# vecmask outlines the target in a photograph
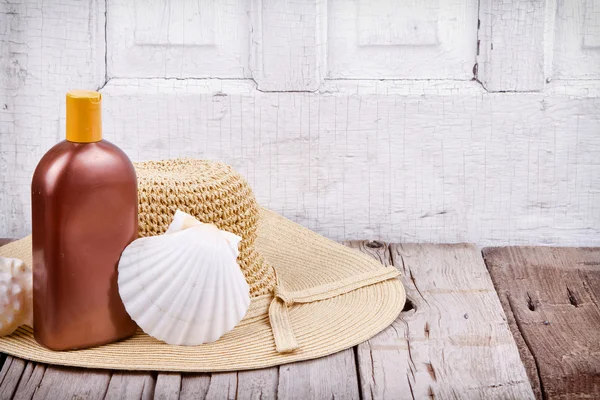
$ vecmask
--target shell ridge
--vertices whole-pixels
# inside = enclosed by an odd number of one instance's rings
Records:
[[[250,289],[237,259],[241,238],[214,225],[201,222],[178,209],[169,228],[171,232],[147,238],[140,242],[134,241],[123,255],[119,265],[119,290],[128,313],[147,334],[167,343],[177,345],[198,345],[216,340],[239,323],[247,311],[250,301]]]
[[[250,297],[250,288],[244,277],[242,270],[235,271],[240,274],[243,280],[240,279],[238,284],[239,286],[238,290],[245,295],[242,302],[236,304],[236,310],[239,316],[239,320],[234,324],[236,325],[244,318],[249,308],[251,302]]]
[[[203,334],[202,336],[207,338],[203,343],[215,341],[213,330],[214,332],[215,323],[214,318],[220,318],[222,314],[222,310],[221,306],[224,302],[218,298],[218,293],[217,288],[221,286],[224,279],[225,274],[218,274],[218,281],[213,281],[212,284],[207,287],[207,292],[205,293],[211,301],[208,301],[204,309],[213,311],[212,315],[207,317],[202,325],[202,330]]]
[[[139,258],[144,251],[146,246],[155,242],[151,240],[149,241],[144,239],[155,239],[159,237],[151,237],[138,239],[143,242],[134,241],[124,250],[119,261],[119,269],[118,267],[119,277],[121,272],[130,271],[130,268],[136,268],[136,272],[139,271],[139,262],[135,258]],[[156,260],[157,255],[165,252],[165,248],[169,249],[170,246],[166,246],[164,245],[158,245],[150,246],[149,254],[146,254],[146,258]],[[133,279],[138,280],[138,274],[133,273],[130,275],[124,275],[123,279],[118,280],[124,284],[128,283],[128,280]],[[145,271],[152,271],[152,269],[157,267],[158,263],[154,263],[150,268],[145,269]],[[177,249],[172,249],[164,256],[166,257],[170,256]],[[162,242],[158,241],[156,242],[160,243]]]
[[[153,263],[150,268],[143,269],[140,262],[135,262],[135,260],[130,260],[131,278],[122,288],[119,283],[119,290],[123,300],[127,299],[131,299],[131,303],[124,301],[127,311],[142,328],[153,323],[152,312],[163,311],[160,302],[160,298],[152,299],[151,293],[165,283],[169,284],[173,281],[166,273],[160,274],[159,271],[160,263]],[[175,265],[177,261],[184,257],[184,252],[177,253],[177,248],[169,250],[168,255],[177,254],[176,259],[171,261]],[[180,273],[181,269],[176,272]]]
[[[197,295],[195,298],[193,309],[196,310],[191,317],[190,322],[190,326],[185,330],[188,331],[194,328],[194,330],[203,329],[203,327],[209,327],[205,320],[204,322],[199,319],[202,315],[202,309],[200,309],[200,305],[204,302],[206,302],[205,297],[211,293],[211,289],[208,287],[210,283],[210,274],[218,275],[220,279],[225,279],[224,276],[226,271],[218,265],[211,266],[207,263],[206,267],[200,268],[202,272],[198,279],[203,278],[202,289],[196,287],[197,291]],[[209,307],[205,306],[201,308],[210,310],[213,306]],[[188,340],[187,335],[190,334],[186,332],[181,334],[186,336],[186,341]],[[211,298],[209,295],[209,301]]]
[[[153,303],[161,310],[163,316],[154,327],[156,337],[162,340],[166,337],[175,324],[177,324],[178,318],[177,314],[173,311],[176,304],[175,299],[165,308],[162,303],[169,298],[177,299],[183,295],[180,286],[180,278],[186,272],[188,272],[188,268],[193,268],[195,259],[195,257],[189,257],[180,269],[179,267],[174,277],[163,276],[167,282],[166,287]],[[154,282],[153,289],[156,290],[160,287],[162,282],[157,281]],[[197,248],[192,248],[192,253],[197,253]],[[183,257],[183,252],[177,257]],[[149,289],[149,293],[154,292]]]
[[[223,319],[223,324],[222,331],[225,332],[232,330],[239,321],[237,320],[238,316],[238,312],[237,305],[240,302],[232,301],[235,299],[228,298],[224,298],[224,304],[227,312],[223,314],[227,317]],[[224,281],[224,285],[229,287],[229,292],[234,292],[236,284],[234,280]],[[226,290],[223,290],[222,293],[226,293]]]
[[[177,253],[178,246],[175,248],[169,248],[169,246],[154,246],[157,247],[166,247],[167,250],[161,249],[166,253],[164,257],[158,259],[152,252],[150,257],[144,257],[149,260],[150,266],[146,268],[142,268],[142,261],[138,259],[143,252],[143,247],[138,249],[128,257],[124,259],[120,262],[119,275],[119,290],[125,292],[121,294],[126,296],[141,290],[146,291],[151,290],[153,285],[159,285],[164,274],[160,274],[160,269],[161,265],[159,261],[168,258],[174,254],[178,254],[174,262],[183,257],[183,253]],[[123,273],[121,280],[121,272]]]
[[[202,288],[195,287],[196,291],[194,298],[194,300],[190,303],[194,305],[190,308],[194,311],[192,311],[190,322],[181,333],[178,342],[184,344],[188,343],[188,337],[192,328],[196,331],[198,329],[196,320],[198,311],[200,307],[200,304],[203,298],[204,290],[207,284],[208,280],[205,276],[208,274],[209,270],[205,268],[199,269],[201,272],[196,282],[202,280]]]
[[[244,298],[244,304],[237,304],[237,307],[242,307],[237,310],[241,315],[240,322],[244,318],[247,312],[251,302],[250,297],[250,288],[248,284],[245,279],[243,281],[239,279],[239,284],[238,282],[240,292],[247,293],[247,297]],[[244,278],[243,272],[240,270],[237,272]],[[239,323],[239,321],[235,324]]]
[[[185,291],[180,292],[176,297],[167,311],[166,314],[168,314],[174,322],[167,328],[167,330],[163,336],[170,336],[174,328],[180,328],[181,332],[188,331],[193,327],[195,310],[193,308],[189,308],[189,301],[193,294],[200,276],[205,272],[205,268],[201,268],[199,265],[193,268],[196,257],[190,258],[189,263],[192,266],[191,271],[193,276],[186,277],[187,285],[185,285]],[[185,335],[179,339],[172,342],[175,344],[185,344],[186,340]],[[195,253],[199,256],[201,256],[200,248],[197,246]],[[192,310],[189,312],[185,312],[188,310]],[[179,313],[177,309],[181,310]]]
[[[226,291],[222,289],[225,284],[224,274],[219,274],[219,281],[212,288],[212,298],[216,300],[215,311],[213,315],[214,318],[223,320],[226,318],[225,307],[224,307],[227,300],[226,295]],[[220,336],[215,337],[215,328],[218,322],[213,319],[211,322],[210,318],[206,325],[209,330],[207,337],[210,342],[217,340]],[[223,327],[221,323],[220,329],[223,330]]]

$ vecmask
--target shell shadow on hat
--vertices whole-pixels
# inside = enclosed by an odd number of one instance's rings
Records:
[[[273,268],[255,248],[260,209],[253,193],[246,180],[230,166],[216,161],[189,159],[174,159],[170,160],[134,163],[138,180],[138,214],[139,224],[138,231],[140,237],[160,235],[166,231],[177,209],[185,212],[205,223],[211,223],[221,229],[242,237],[240,244],[240,254],[237,261],[249,285],[251,298],[272,292],[276,284],[276,276]]]

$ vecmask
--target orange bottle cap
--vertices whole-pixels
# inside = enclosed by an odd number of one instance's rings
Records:
[[[96,91],[76,90],[72,90],[67,93],[66,98],[66,139],[71,142],[82,143],[99,142],[102,138],[101,105],[102,94]]]

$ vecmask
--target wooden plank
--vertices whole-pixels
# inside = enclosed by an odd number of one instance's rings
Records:
[[[209,389],[211,378],[211,374],[199,373],[192,374],[182,374],[180,400],[188,400],[205,399]]]
[[[237,390],[237,372],[226,372],[224,373],[200,374],[185,374],[182,376],[180,400],[205,399],[235,399]]]
[[[157,400],[178,400],[181,388],[181,383],[182,379],[181,374],[177,373],[160,373],[157,378],[156,383],[154,390],[154,398]]]
[[[257,370],[234,372],[206,374],[185,374],[182,376],[180,400],[205,399],[236,398],[240,400],[249,399],[275,399],[277,394],[278,372],[278,367],[273,367]]]
[[[516,329],[517,324],[514,313],[508,305],[506,296],[501,292],[497,292],[504,310],[507,317],[507,321],[510,327],[518,349],[519,349],[520,356],[527,374],[535,396],[537,400],[543,400],[540,381],[537,371],[536,362],[531,352],[527,349],[527,345],[522,336]],[[493,275],[491,280],[494,280]]]
[[[370,349],[367,353],[365,346],[370,342],[366,342],[358,345],[354,350],[357,364],[357,371],[359,382],[359,386],[361,394],[360,398],[364,400],[376,398],[373,388],[374,380],[374,375],[372,376],[373,382],[366,378],[365,374],[372,370],[373,365],[369,368],[366,363],[372,361]],[[389,245],[380,241],[348,241],[343,243],[373,257],[386,266],[393,265]],[[401,393],[398,391],[390,391],[384,390],[380,397],[384,396],[392,398],[395,392],[403,397],[397,398],[407,398],[407,392]],[[395,328],[390,326],[370,340],[376,340],[376,338]],[[386,387],[392,388],[395,382],[402,378],[396,377],[400,379],[394,379],[385,383]],[[412,302],[407,296],[407,304],[404,310],[411,312]],[[365,357],[368,353],[369,357]]]
[[[238,400],[262,399],[267,400],[272,399],[276,399],[277,395],[279,367],[272,367],[258,370],[246,371],[238,371],[237,394]]]
[[[487,90],[492,92],[511,91],[538,91],[543,89],[545,81],[544,40],[546,13],[546,0],[481,0],[479,16],[480,21],[477,76]]]
[[[149,400],[154,397],[155,379],[151,372],[122,372],[113,372],[105,397],[107,399],[132,399]]]
[[[45,373],[46,369],[46,365],[32,362],[27,362],[27,364],[19,382],[19,384],[12,400],[31,400],[33,397]]]
[[[370,340],[357,347],[362,399],[411,397],[416,398],[511,398],[528,399],[534,396],[505,316],[479,251],[472,245],[409,245],[391,244],[389,250],[393,264],[403,272],[402,279],[411,302],[392,326]],[[372,254],[381,259],[387,250],[370,247]]]
[[[524,359],[535,358],[535,364],[529,368],[530,376],[538,375],[543,398],[600,398],[600,288],[600,248],[503,247],[483,249],[485,260],[505,310],[515,315],[510,327],[516,337],[522,337],[519,348]]]
[[[207,374],[184,374],[182,378],[180,400],[189,399],[253,399],[257,398],[266,399],[270,399],[275,398],[277,383],[277,367],[251,371],[231,372]]]
[[[289,364],[280,366],[277,398],[288,399],[352,399],[359,398],[359,391],[354,353],[353,349],[348,349],[341,352],[322,358]]]
[[[38,364],[9,356],[0,374],[0,399],[10,398],[27,400],[36,399],[82,398],[89,399],[103,399],[107,393],[111,374],[110,371],[100,371],[84,369],[57,367]]]
[[[69,368],[54,366],[47,366],[41,380],[36,386],[40,386],[34,391],[33,400],[39,400],[46,399],[50,400],[57,399],[67,399],[78,398],[94,400],[95,399],[102,400],[106,394],[109,384],[111,375],[110,371]],[[30,392],[32,387],[24,387],[24,390]],[[31,381],[31,386],[35,385],[35,381]]]
[[[39,386],[39,385],[43,378],[46,370],[46,365],[32,362],[27,362],[27,364],[13,398],[13,400],[31,400]]]
[[[18,400],[28,400],[42,398],[54,399],[72,396],[86,398],[123,399],[152,399],[154,395],[154,379],[151,373],[122,372],[98,371],[92,371],[83,369],[47,367],[43,365],[8,356],[10,364],[8,378],[3,378],[4,371],[0,373],[0,399],[11,398]],[[111,376],[107,389],[104,384],[107,376]],[[163,384],[160,389],[162,394],[166,385]],[[46,375],[47,368],[51,371]],[[41,393],[37,393],[39,386]],[[80,383],[85,380],[85,384]],[[10,394],[14,392],[14,397]]]
[[[406,386],[407,382],[404,381],[404,374],[399,375],[395,378],[381,383],[380,379],[388,376],[380,373],[376,378],[375,373],[377,358],[373,358],[373,353],[371,347],[371,342],[375,345],[383,337],[394,336],[397,328],[393,325],[380,333],[369,341],[357,346],[356,353],[361,394],[361,399],[391,398],[395,397],[402,398],[408,398],[413,393],[406,390]],[[351,241],[349,245],[367,254],[376,259],[383,264],[387,266],[393,265],[393,262],[390,251],[390,246],[386,243],[379,241]],[[407,301],[403,311],[400,317],[405,318],[415,313],[413,301],[407,294]],[[398,355],[397,360],[390,358],[384,358],[393,364],[399,363],[403,365],[406,361],[400,357],[406,357],[406,351]],[[378,364],[377,368],[384,368],[384,364]],[[367,374],[371,374],[370,379]]]
[[[313,0],[300,2],[272,0],[253,0],[251,13],[253,21],[252,26],[252,48],[251,53],[252,75],[260,91],[316,91],[325,76],[326,68],[326,34],[327,3],[322,0]]]
[[[21,359],[10,356],[7,356],[1,371],[0,372],[0,399],[8,399],[12,398],[19,384],[22,375],[25,369],[27,362]]]
[[[206,400],[219,400],[223,399],[232,400],[236,400],[237,386],[237,376],[236,372],[227,372],[225,373],[215,373],[211,374],[210,382],[206,396]]]

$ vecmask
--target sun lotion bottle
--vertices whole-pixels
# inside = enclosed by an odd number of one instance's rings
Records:
[[[101,94],[96,91],[68,91],[66,98],[66,140],[54,146],[43,156],[34,173],[32,183],[32,200],[34,336],[39,343],[52,350],[64,350],[86,348],[111,342],[133,335],[137,326],[128,315],[118,293],[117,266],[121,253],[137,236],[137,182],[134,167],[124,152],[114,145],[102,138],[101,109]]]

